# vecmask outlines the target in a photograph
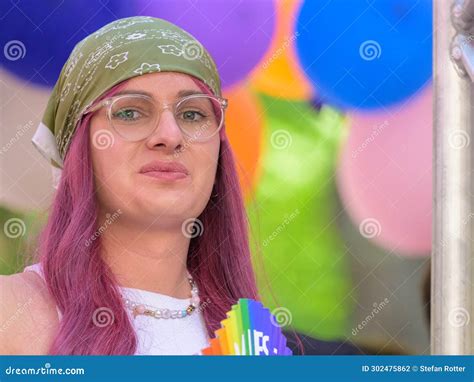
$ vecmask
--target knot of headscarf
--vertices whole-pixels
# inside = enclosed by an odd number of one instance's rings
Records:
[[[177,26],[165,20],[151,17],[138,16],[117,20],[104,26],[81,41],[77,44],[63,67],[49,100],[42,120],[33,138],[33,143],[55,168],[62,168],[64,157],[78,123],[87,107],[114,85],[131,78],[153,72],[179,72],[191,75],[203,81],[216,96],[221,96],[220,80],[215,63],[206,49],[191,35]]]

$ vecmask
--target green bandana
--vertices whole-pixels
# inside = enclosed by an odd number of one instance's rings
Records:
[[[85,109],[110,88],[125,80],[148,73],[168,71],[185,73],[198,78],[208,85],[215,95],[221,96],[220,81],[216,66],[211,56],[195,38],[177,26],[162,19],[138,16],[117,20],[101,28],[78,43],[65,64],[51,95],[41,123],[33,138],[33,143],[55,168],[61,168],[65,154],[77,125]]]

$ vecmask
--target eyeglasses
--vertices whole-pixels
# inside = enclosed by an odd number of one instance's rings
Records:
[[[162,105],[146,95],[136,94],[128,94],[108,98],[90,108],[86,109],[85,114],[93,112],[105,106],[107,107],[107,118],[113,130],[124,139],[130,141],[139,141],[147,138],[153,134],[159,124],[160,118],[164,110],[168,109],[172,111],[178,127],[189,140],[201,142],[208,140],[222,128],[224,121],[224,114],[228,104],[228,99],[204,94],[194,94],[181,98],[176,103]]]

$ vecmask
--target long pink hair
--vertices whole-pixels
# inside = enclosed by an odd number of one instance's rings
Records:
[[[46,284],[62,315],[57,333],[49,350],[49,354],[76,355],[127,355],[136,353],[137,339],[121,298],[120,290],[113,274],[101,257],[100,239],[92,241],[88,247],[84,243],[98,230],[98,206],[95,196],[89,141],[89,126],[91,115],[87,115],[80,121],[65,157],[63,172],[47,223],[40,236],[39,247],[40,260],[45,276]],[[252,265],[248,239],[248,224],[232,151],[223,127],[214,192],[199,219],[204,227],[202,235],[191,239],[187,266],[199,287],[203,314],[210,338],[231,307],[240,298],[258,298],[256,283]],[[122,87],[119,83],[96,101],[112,96]],[[209,88],[196,78],[195,81],[204,92],[210,93]]]

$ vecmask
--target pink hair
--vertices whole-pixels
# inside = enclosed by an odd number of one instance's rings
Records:
[[[232,163],[230,167],[234,169],[230,175],[231,179],[224,183],[231,184],[240,189],[237,181],[235,169],[235,163],[233,156],[226,134],[225,127],[220,131],[221,145],[221,158],[223,148],[228,152],[229,158],[224,159],[224,163]],[[262,276],[267,285],[268,290],[275,304],[278,306],[278,300],[272,290],[263,265],[262,258],[259,256],[261,251],[257,250],[255,256],[256,266],[258,266]],[[292,327],[291,330],[293,336],[292,340],[295,341],[301,355],[305,353],[303,344],[296,331]],[[209,94],[213,94],[209,87],[199,80],[193,77],[194,81],[203,93]],[[243,248],[248,249],[248,239],[246,233],[239,231],[235,237],[240,237],[237,235],[242,235],[241,237],[245,239],[244,246]],[[236,195],[241,192],[238,189],[234,196],[239,199],[234,201],[234,202],[241,205],[242,195]],[[249,262],[251,257],[244,254],[242,254],[242,258],[248,259]],[[243,228],[242,224],[236,222],[235,227]],[[244,212],[244,216],[238,218],[246,221],[246,215]],[[215,108],[215,113],[217,114],[221,112],[221,111]],[[217,170],[225,171],[221,165]],[[239,207],[239,211],[243,211],[243,207]],[[251,265],[249,265],[249,270],[252,270]],[[212,316],[207,319],[212,321]],[[216,323],[216,327],[218,327],[220,323]],[[229,215],[229,220],[233,217]],[[234,236],[230,235],[228,236],[231,238]],[[254,243],[258,247],[258,243]],[[230,211],[226,209],[225,212]],[[255,203],[254,199],[251,200]],[[189,255],[188,257],[188,263],[189,261]],[[203,214],[207,211],[205,210]]]
[[[127,355],[136,353],[137,343],[135,332],[126,312],[115,277],[101,257],[100,238],[86,247],[85,242],[97,232],[98,205],[95,196],[89,141],[89,124],[91,116],[87,114],[79,123],[65,158],[62,177],[55,196],[48,221],[40,237],[39,252],[47,286],[62,315],[57,333],[49,350],[49,354],[76,355]],[[214,331],[220,327],[220,322],[240,297],[258,299],[256,283],[252,266],[248,238],[248,224],[232,151],[223,127],[217,170],[215,190],[217,197],[211,197],[205,209],[199,217],[204,227],[203,234],[192,239],[189,248],[187,266],[197,283],[204,306],[202,310],[209,336],[213,337]],[[112,96],[122,87],[119,83],[96,101]],[[108,325],[102,325],[101,316],[108,315]],[[195,80],[202,90],[208,89],[202,82]]]

